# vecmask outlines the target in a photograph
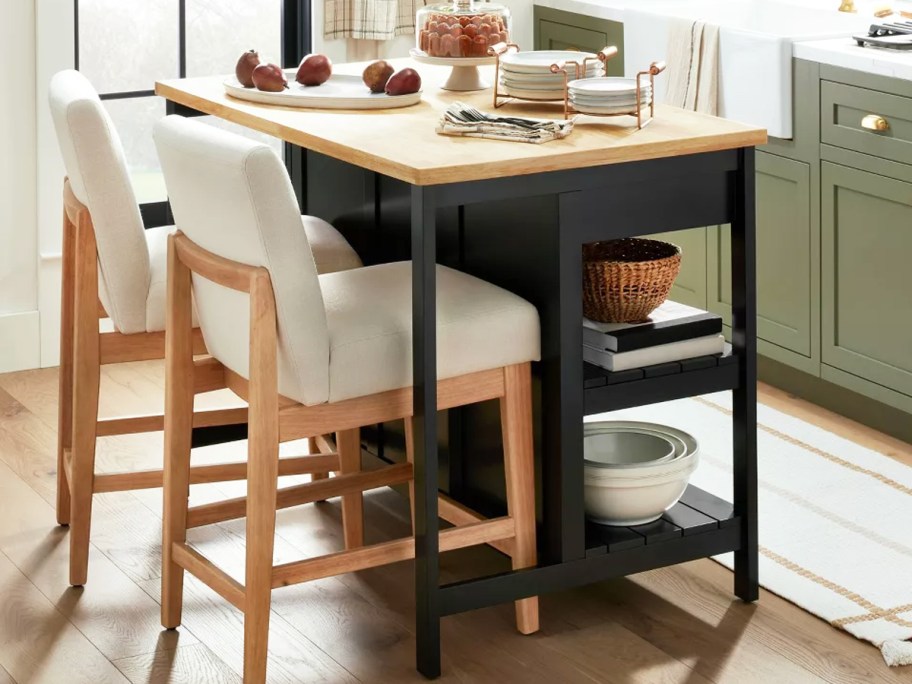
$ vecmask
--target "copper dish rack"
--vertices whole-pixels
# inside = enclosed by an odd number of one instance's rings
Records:
[[[585,113],[589,116],[635,116],[637,120],[637,128],[641,129],[654,119],[654,77],[666,69],[665,62],[660,61],[651,63],[648,69],[637,73],[636,78],[636,105],[627,111],[611,113]],[[579,61],[569,60],[551,65],[550,70],[554,74],[563,73],[563,96],[564,118],[569,119],[571,114],[583,113],[575,110],[570,102],[568,85],[570,81],[585,77],[589,62],[599,61],[606,65],[608,60],[617,55],[618,51],[615,46],[607,46],[593,57],[586,57]],[[535,102],[554,102],[558,99],[544,99],[520,97],[500,92],[500,57],[510,51],[520,52],[519,46],[514,43],[500,43],[488,49],[488,54],[495,57],[495,76],[493,102],[495,108],[499,108],[508,100],[521,100]],[[641,101],[641,80],[642,76],[648,76],[653,95],[648,106],[648,118],[645,117],[645,108]],[[572,78],[570,72],[571,67],[573,71]]]

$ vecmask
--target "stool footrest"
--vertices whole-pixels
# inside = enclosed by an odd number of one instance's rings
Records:
[[[327,499],[333,497],[406,482],[413,478],[411,464],[406,463],[370,471],[340,475],[327,479],[280,489],[277,493],[276,509],[281,509]],[[187,514],[187,528],[192,528],[246,516],[247,497],[237,498],[190,508]],[[339,469],[335,468],[323,468],[323,470]]]
[[[176,542],[171,544],[173,562],[188,571],[241,611],[245,611],[245,587],[216,566],[209,560],[186,544]]]
[[[273,567],[272,580],[273,588],[281,587],[411,559],[415,557],[415,541],[413,537],[386,542]],[[516,534],[513,518],[501,517],[467,524],[442,531],[439,536],[439,550],[443,552],[510,538]]]
[[[123,473],[94,475],[94,493],[103,493],[161,487],[163,480],[162,470],[148,470]],[[290,457],[279,460],[279,476],[285,476],[317,472],[338,471],[339,467],[337,454],[320,454],[313,456]],[[230,463],[196,466],[190,468],[190,484],[199,484],[247,479],[247,462]]]

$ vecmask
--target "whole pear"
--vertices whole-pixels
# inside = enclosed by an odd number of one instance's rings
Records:
[[[281,68],[274,64],[260,64],[252,71],[252,81],[256,88],[262,91],[271,92],[280,92],[288,87],[287,81]]]
[[[417,92],[421,89],[421,78],[417,71],[411,68],[405,68],[391,75],[385,86],[385,93],[392,96],[409,94]]]
[[[252,79],[252,74],[254,70],[260,63],[260,59],[257,51],[251,49],[241,55],[237,63],[235,73],[238,81],[245,87],[250,88],[254,87],[254,83]]]
[[[332,64],[329,58],[321,54],[310,54],[305,57],[300,64],[296,76],[296,81],[301,84],[307,86],[315,86],[320,85],[329,79],[332,73]]]
[[[379,93],[383,92],[387,82],[394,72],[394,68],[389,63],[384,60],[380,60],[372,63],[365,68],[362,77],[365,84],[372,93]]]

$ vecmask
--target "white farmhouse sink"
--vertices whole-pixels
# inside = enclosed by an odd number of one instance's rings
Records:
[[[771,137],[792,138],[792,42],[846,36],[865,31],[871,22],[871,17],[837,12],[838,1],[831,0],[832,9],[788,5],[768,0],[640,0],[635,8],[628,5],[624,12],[625,71],[629,77],[648,66],[652,61],[665,59],[669,27],[674,18],[697,19],[720,26],[720,52],[719,115],[766,128]],[[660,102],[664,96],[667,80],[664,74],[656,78],[656,94]]]

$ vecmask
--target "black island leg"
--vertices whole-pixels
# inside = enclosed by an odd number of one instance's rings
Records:
[[[418,672],[429,678],[440,676],[440,640],[438,478],[436,368],[436,215],[433,191],[427,188],[413,186],[411,190],[413,365],[414,450],[416,568],[416,655]]]
[[[733,352],[739,359],[739,383],[733,394],[733,457],[734,483],[733,502],[735,515],[739,517],[741,526],[741,547],[735,554],[735,594],[744,601],[756,601],[759,595],[758,572],[757,462],[756,398],[757,394],[756,323],[755,159],[754,148],[741,149],[735,192],[734,214],[731,224],[732,296],[732,338]]]

